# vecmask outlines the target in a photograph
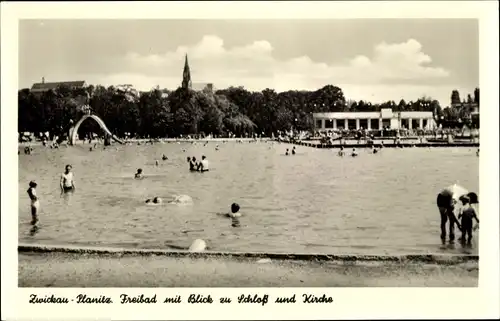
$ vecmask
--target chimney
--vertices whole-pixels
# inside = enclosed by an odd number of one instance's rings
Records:
[[[42,78],[42,84],[46,83],[45,82],[45,78],[43,76]]]

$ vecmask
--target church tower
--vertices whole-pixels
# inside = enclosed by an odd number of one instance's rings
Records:
[[[183,74],[182,88],[187,89],[191,89],[192,83],[191,84],[191,79],[190,70],[188,62],[187,54],[186,53],[185,60],[185,64]]]

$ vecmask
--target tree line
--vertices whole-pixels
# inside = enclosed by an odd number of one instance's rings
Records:
[[[18,90],[18,132],[49,132],[53,135],[60,135],[66,132],[72,122],[78,121],[83,113],[82,106],[89,105],[92,111],[102,119],[113,133],[120,137],[178,137],[182,135],[204,134],[223,135],[233,134],[239,137],[249,134],[257,133],[268,136],[279,131],[298,130],[310,130],[314,127],[312,113],[318,112],[363,111],[378,111],[383,108],[391,108],[395,111],[432,111],[438,122],[452,121],[467,117],[467,108],[456,106],[443,109],[437,100],[424,97],[414,101],[389,101],[379,104],[362,101],[346,100],[340,87],[329,85],[315,91],[302,91],[292,90],[279,93],[269,88],[258,92],[249,91],[242,87],[232,87],[212,92],[179,88],[173,91],[158,88],[138,93],[131,88],[95,86],[91,85],[86,88],[76,89],[61,86],[56,89],[40,93],[34,93],[27,89]],[[93,122],[84,122],[78,133],[99,132],[97,125]],[[457,94],[453,93],[451,98],[456,100]]]

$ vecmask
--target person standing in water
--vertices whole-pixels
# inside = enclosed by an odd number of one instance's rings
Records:
[[[40,206],[39,200],[37,196],[36,190],[37,184],[34,180],[29,182],[29,187],[27,191],[28,196],[29,195],[31,202],[31,211],[32,219],[31,224],[35,226],[36,226],[39,220],[38,217],[38,213]]]
[[[61,189],[61,193],[65,193],[74,192],[75,190],[74,179],[74,175],[72,171],[72,166],[68,164],[65,168],[65,172],[61,175],[60,184]]]
[[[467,245],[471,245],[473,225],[473,219],[475,219],[479,225],[479,221],[474,208],[470,205],[470,201],[469,197],[464,195],[459,198],[463,205],[461,212],[458,216],[458,219],[462,218],[461,222],[462,228],[462,235],[460,239],[463,245],[467,241]]]

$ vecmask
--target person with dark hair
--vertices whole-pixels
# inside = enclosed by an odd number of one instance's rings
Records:
[[[441,231],[441,238],[442,242],[445,242],[446,236],[446,224],[449,218],[449,240],[451,244],[455,238],[454,231],[454,225],[457,224],[458,228],[461,229],[461,227],[457,219],[454,214],[455,206],[455,201],[453,197],[453,193],[447,189],[445,189],[438,194],[436,202],[441,216],[441,225],[440,223]]]
[[[203,155],[201,160],[198,165],[197,170],[201,172],[205,172],[209,171],[209,165],[208,161],[207,161],[205,156]]]
[[[479,220],[473,207],[470,206],[471,201],[469,196],[463,195],[458,199],[462,202],[463,206],[459,215],[458,214],[458,219],[462,218],[461,222],[462,226],[462,235],[460,240],[464,245],[467,239],[467,245],[470,245],[472,240],[473,220],[474,218],[479,225]]]
[[[198,166],[196,162],[196,158],[194,157],[188,157],[187,160],[189,164],[189,170],[192,171],[197,171],[197,168]]]
[[[31,224],[36,226],[39,220],[38,217],[38,213],[40,206],[39,200],[37,196],[36,190],[37,184],[34,180],[29,182],[29,187],[27,191],[31,201],[31,211],[32,219]]]
[[[140,179],[144,178],[142,172],[144,171],[140,168],[138,168],[136,173],[135,174],[134,178],[136,179]]]
[[[231,212],[229,213],[216,213],[219,215],[226,216],[224,217],[231,218],[232,222],[231,226],[234,227],[238,227],[242,226],[240,224],[239,217],[241,217],[241,213],[239,213],[240,207],[237,203],[232,203],[231,206]]]
[[[72,171],[72,166],[68,164],[65,168],[65,172],[61,175],[60,183],[61,193],[65,193],[74,192],[75,188],[74,181],[74,175]]]

